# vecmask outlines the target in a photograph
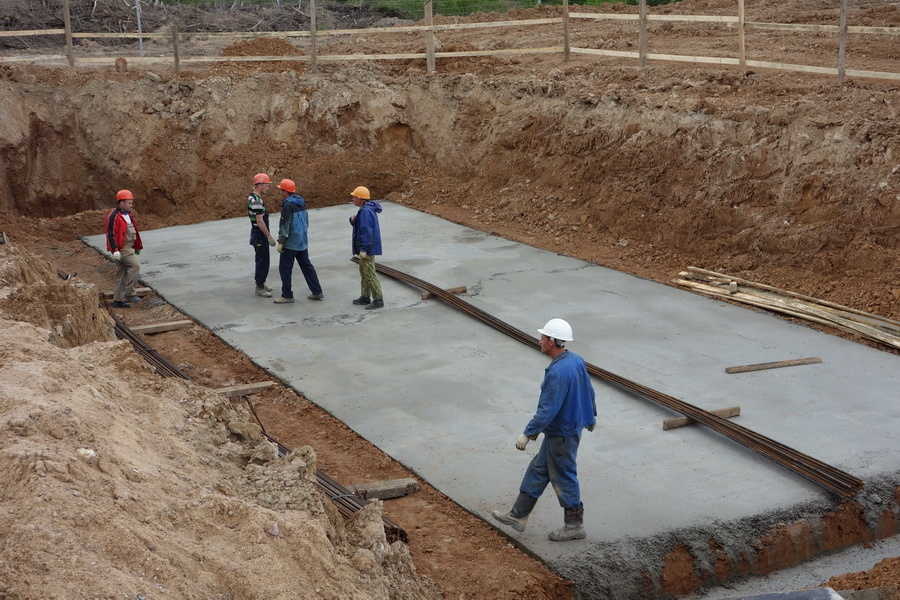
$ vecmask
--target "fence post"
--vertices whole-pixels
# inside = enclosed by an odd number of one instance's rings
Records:
[[[646,19],[647,13],[646,0],[640,0],[639,13],[639,66],[644,68],[646,61]]]
[[[145,56],[144,55],[144,48],[143,44],[141,15],[140,0],[135,0],[134,5],[135,5],[137,26],[139,35],[139,52],[141,57]]]
[[[563,0],[563,16],[564,50],[564,61],[567,62],[570,60],[570,49],[569,26],[569,9],[568,0]]]
[[[68,0],[63,0],[63,14],[65,33],[66,52],[69,66],[73,68],[75,64],[74,55],[72,37],[71,19],[70,14],[69,4]]]
[[[173,46],[175,69],[176,75],[180,74],[180,63],[178,43],[178,35],[177,24],[173,24],[172,29]]]
[[[847,11],[847,0],[841,0],[840,5],[839,45],[838,70],[838,84],[843,85],[845,78],[845,57],[846,53]]]
[[[746,66],[745,45],[745,11],[744,0],[738,0],[738,32],[739,54],[739,63],[742,67]]]
[[[426,60],[427,73],[433,73],[436,71],[434,51],[434,33],[432,29],[425,30]],[[432,0],[426,0],[424,7],[425,24],[430,27],[433,26],[433,4]]]
[[[316,31],[317,26],[316,21],[316,0],[310,0],[310,68],[314,73],[317,69]]]

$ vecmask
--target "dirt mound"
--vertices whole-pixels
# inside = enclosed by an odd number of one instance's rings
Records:
[[[159,378],[126,342],[91,341],[66,349],[51,343],[52,333],[24,322],[6,320],[0,330],[0,409],[6,425],[0,431],[0,500],[6,508],[0,518],[5,543],[0,551],[0,596],[9,600],[32,598],[149,596],[165,593],[179,597],[297,598],[297,590],[315,590],[318,598],[439,598],[433,583],[417,575],[405,544],[388,544],[381,522],[381,503],[373,501],[348,525],[315,486],[316,455],[306,446],[281,459],[245,410],[219,395],[184,380]],[[41,285],[50,280],[32,256],[2,248],[2,292],[17,286]],[[81,314],[75,320],[77,325],[91,325],[91,316]]]
[[[113,331],[114,323],[108,312],[100,308],[97,288],[92,285],[62,280],[50,264],[30,253],[8,245],[1,245],[0,250],[0,315],[8,319],[27,322],[49,331],[48,341],[63,348],[69,348],[95,341],[110,341],[115,339]]]
[[[222,56],[290,56],[304,54],[287,40],[275,38],[253,38],[255,39],[243,40],[230,45],[223,50]]]

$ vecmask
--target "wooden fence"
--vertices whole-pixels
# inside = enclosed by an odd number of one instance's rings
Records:
[[[432,13],[432,0],[425,0],[425,25],[316,31],[316,0],[310,0],[311,23],[309,31],[292,31],[241,33],[203,33],[206,38],[227,37],[309,38],[309,54],[292,56],[212,56],[181,58],[178,50],[179,33],[175,27],[168,33],[76,33],[71,30],[68,0],[63,0],[64,29],[56,29],[0,32],[0,37],[65,35],[66,54],[22,57],[0,57],[0,63],[57,61],[66,58],[70,66],[108,64],[109,58],[75,58],[73,38],[163,39],[172,41],[172,55],[160,57],[130,57],[129,62],[140,64],[173,63],[177,73],[182,64],[225,62],[293,61],[306,62],[315,71],[318,61],[425,59],[428,72],[435,72],[437,58],[496,56],[515,56],[531,54],[563,54],[568,61],[572,53],[636,59],[642,68],[648,60],[731,65],[829,75],[835,75],[841,85],[847,76],[879,79],[900,80],[900,73],[845,68],[847,34],[868,34],[900,36],[900,27],[847,26],[847,0],[840,0],[839,25],[794,24],[751,22],[745,20],[744,0],[737,0],[736,16],[652,14],[648,12],[646,0],[640,0],[638,14],[569,12],[568,0],[563,0],[562,17],[520,20],[434,25]],[[839,41],[835,67],[814,66],[746,59],[745,34],[746,30],[772,30],[792,32],[836,33]],[[647,52],[647,23],[663,21],[723,24],[735,29],[738,58],[654,53]],[[559,25],[561,29],[561,45],[546,47],[446,52],[435,51],[434,31],[531,26]],[[317,55],[317,37],[401,32],[422,32],[425,39],[425,52],[393,54],[349,54]],[[570,47],[570,23],[571,19],[637,21],[638,31],[637,51],[628,51]]]

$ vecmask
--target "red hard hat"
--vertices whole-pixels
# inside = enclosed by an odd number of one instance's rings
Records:
[[[126,189],[124,189],[117,192],[116,196],[117,202],[123,200],[134,199],[132,192]]]
[[[265,173],[257,173],[253,178],[253,183],[254,185],[266,183],[271,183],[269,176]]]
[[[277,187],[281,189],[291,193],[295,193],[296,189],[295,182],[289,179],[283,179]]]

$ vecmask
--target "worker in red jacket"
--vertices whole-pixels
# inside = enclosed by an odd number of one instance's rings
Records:
[[[137,256],[143,247],[135,218],[132,211],[135,196],[128,190],[120,190],[116,195],[117,205],[107,216],[105,220],[105,227],[107,243],[107,250],[112,253],[112,257],[118,266],[116,286],[112,305],[117,308],[131,308],[131,302],[138,302],[142,299],[135,294],[135,286],[137,285],[140,271],[140,264]]]

